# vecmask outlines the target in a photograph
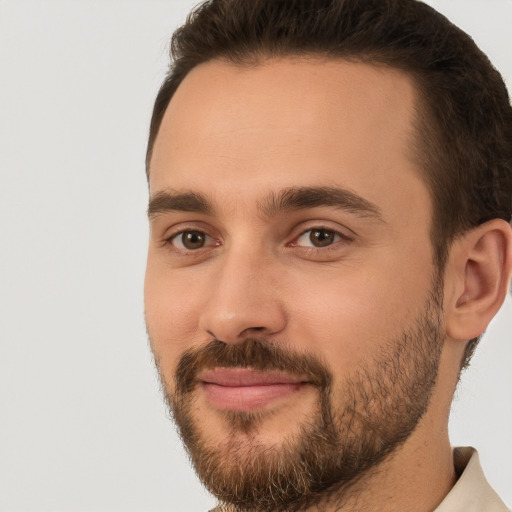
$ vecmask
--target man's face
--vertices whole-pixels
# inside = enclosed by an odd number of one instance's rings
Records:
[[[438,296],[443,294],[433,266],[429,233],[432,211],[428,193],[411,156],[414,88],[407,76],[387,68],[339,61],[284,59],[244,68],[216,61],[194,68],[178,89],[167,110],[155,144],[150,171],[150,238],[145,290],[146,318],[151,344],[168,399],[199,475],[218,497],[250,508],[268,497],[297,510],[347,483],[384,459],[409,436],[428,407],[430,395],[435,384],[442,340]],[[278,485],[277,498],[270,493]]]

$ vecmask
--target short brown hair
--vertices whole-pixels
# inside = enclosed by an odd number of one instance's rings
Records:
[[[175,91],[189,71],[201,63],[215,59],[223,59],[238,65],[253,65],[266,58],[307,55],[388,65],[405,71],[415,82],[420,96],[416,112],[416,145],[413,149],[432,198],[434,211],[431,232],[435,263],[442,272],[450,243],[457,235],[495,217],[510,222],[512,215],[512,111],[507,90],[502,78],[484,54],[469,36],[432,8],[417,0],[207,0],[190,14],[185,24],[174,33],[171,45],[171,67],[156,98],[150,128],[146,165],[148,174],[152,150],[164,113]],[[467,362],[476,343],[473,339],[468,346]]]

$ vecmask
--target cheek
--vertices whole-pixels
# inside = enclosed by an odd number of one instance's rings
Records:
[[[290,339],[299,341],[303,350],[311,350],[324,359],[327,364],[338,371],[349,371],[354,365],[367,363],[380,347],[399,336],[417,319],[426,298],[425,291],[430,288],[430,281],[422,282],[423,276],[419,276],[415,280],[412,275],[391,273],[391,269],[378,272],[352,268],[337,268],[322,277],[318,275],[313,279],[305,279],[302,275],[302,285],[293,287],[296,292],[289,330]]]
[[[194,280],[183,279],[167,269],[161,269],[149,262],[146,272],[144,291],[145,311],[146,324],[153,353],[158,360],[166,379],[172,375],[182,353],[192,345],[197,337],[198,316],[201,309],[199,302],[200,294]]]

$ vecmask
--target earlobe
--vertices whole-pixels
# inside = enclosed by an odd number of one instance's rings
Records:
[[[454,292],[447,298],[449,302],[445,304],[447,333],[452,339],[467,340],[480,336],[498,311],[505,299],[512,272],[512,226],[501,219],[493,219],[468,232],[454,242],[450,255],[450,259],[447,269],[446,279],[451,281],[451,288]]]

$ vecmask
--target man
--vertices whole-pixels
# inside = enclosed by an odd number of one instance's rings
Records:
[[[147,168],[150,189],[149,216],[151,229],[145,290],[147,328],[165,394],[199,477],[220,502],[219,511],[507,511],[485,480],[473,448],[450,448],[447,429],[450,405],[461,369],[468,365],[478,340],[505,299],[512,272],[512,111],[504,82],[472,40],[431,8],[416,0],[212,0],[199,7],[172,39],[173,65],[156,99],[148,145]]]

